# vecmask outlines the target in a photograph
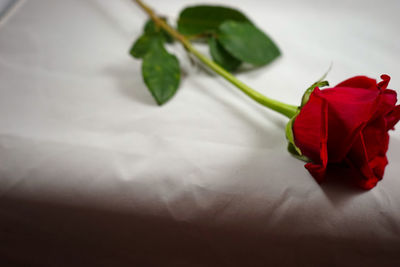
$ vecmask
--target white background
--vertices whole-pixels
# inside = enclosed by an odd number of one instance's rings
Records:
[[[0,255],[8,264],[71,265],[127,265],[138,264],[164,266],[262,266],[266,264],[305,265],[391,266],[400,262],[400,191],[400,132],[392,132],[388,156],[389,162],[384,179],[372,191],[361,191],[343,182],[331,181],[318,185],[299,161],[287,153],[284,132],[285,118],[254,103],[228,83],[189,63],[182,48],[177,44],[168,49],[180,56],[183,75],[180,88],[174,98],[161,108],[156,105],[141,79],[141,62],[130,57],[127,51],[141,32],[147,16],[130,1],[79,0],[63,1],[38,0],[26,2],[0,26],[0,241]],[[333,85],[354,75],[366,75],[378,79],[383,72],[393,77],[389,88],[400,89],[400,36],[398,32],[400,4],[396,1],[207,1],[201,3],[224,4],[239,8],[276,41],[283,55],[270,66],[236,75],[244,82],[268,96],[297,105],[305,89],[324,74],[332,62],[333,67],[327,78]],[[198,1],[162,1],[148,0],[148,4],[173,22],[182,8]]]

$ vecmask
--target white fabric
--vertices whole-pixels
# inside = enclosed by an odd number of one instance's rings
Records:
[[[391,132],[389,163],[383,180],[372,191],[361,191],[344,183],[331,181],[318,185],[299,161],[287,153],[284,132],[285,118],[257,105],[228,83],[190,65],[182,48],[177,44],[169,48],[179,55],[184,74],[178,94],[162,108],[156,105],[141,79],[141,62],[130,57],[127,50],[140,33],[147,16],[129,0],[34,0],[26,2],[0,26],[0,261],[8,265],[73,266],[330,266],[400,266],[400,131]],[[241,80],[268,96],[293,104],[298,104],[304,90],[326,72],[332,61],[333,67],[327,78],[333,85],[352,76],[361,74],[376,78],[385,72],[393,77],[389,88],[400,89],[399,1],[235,1],[221,0],[217,3],[238,7],[277,42],[284,55],[270,66],[238,74]],[[182,8],[199,1],[164,1],[148,0],[149,5],[174,20]]]

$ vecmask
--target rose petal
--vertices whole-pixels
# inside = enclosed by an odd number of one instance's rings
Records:
[[[379,181],[377,178],[373,177],[365,180],[363,179],[359,179],[356,181],[359,186],[364,189],[369,190],[375,187],[376,185]]]
[[[316,164],[311,162],[306,164],[304,166],[318,183],[322,182],[324,180],[326,171],[326,166],[320,165],[322,164]]]
[[[376,90],[377,88],[376,80],[365,76],[355,76],[344,81],[335,86],[336,87],[345,87],[356,88],[371,89]]]
[[[380,180],[382,179],[384,174],[385,168],[388,163],[387,157],[386,156],[382,156],[380,157],[376,157],[372,160],[370,160],[369,164],[374,173],[376,177]]]
[[[322,139],[321,132],[321,127],[324,114],[322,114],[322,108],[323,100],[314,93],[320,90],[316,87],[314,91],[310,96],[308,103],[304,106],[299,114],[296,118],[294,122],[293,128],[295,140],[295,144],[299,147],[302,153],[317,163],[322,163],[320,155],[320,151],[321,147],[320,143]]]
[[[371,119],[372,120],[373,120],[380,117],[385,116],[393,110],[397,101],[397,95],[395,91],[388,89],[382,91],[381,92],[378,98],[378,106],[376,111]]]
[[[328,160],[328,152],[327,148],[328,134],[328,106],[325,100],[321,98],[316,94],[313,93],[310,97],[309,101],[310,105],[304,106],[294,123],[294,133],[296,145],[299,144],[299,147],[303,154],[312,159],[313,163],[308,163],[304,166],[319,183],[324,179]],[[319,92],[319,88],[313,90]]]
[[[324,98],[328,104],[329,116],[328,146],[329,162],[339,162],[343,160],[351,147],[356,137],[373,115],[378,106],[377,96],[379,95],[380,91],[367,90],[356,88],[346,88],[346,90],[342,90],[339,88],[335,88],[331,89],[325,89],[320,92],[322,98]]]
[[[367,153],[369,160],[372,160],[377,157],[385,157],[387,150],[388,150],[389,136],[386,130],[386,121],[382,117],[368,123],[362,131],[363,138],[366,145],[365,149]]]
[[[386,130],[394,129],[394,127],[400,119],[400,105],[396,106],[395,106],[392,111],[385,116],[386,126]]]
[[[382,81],[377,84],[377,87],[382,90],[386,89],[389,83],[391,78],[390,77],[389,75],[384,74],[382,75],[381,76]]]
[[[353,171],[358,171],[357,181],[360,186],[365,189],[371,189],[376,185],[378,181],[382,179],[384,169],[388,161],[380,157],[376,158],[374,163],[372,166],[370,163],[366,146],[363,134],[360,133],[357,137],[352,147],[347,156],[347,163],[355,170]],[[378,178],[377,174],[382,174]]]

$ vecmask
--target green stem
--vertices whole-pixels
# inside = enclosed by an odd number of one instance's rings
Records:
[[[133,0],[148,14],[155,23],[165,30],[185,47],[185,49],[197,57],[197,58],[211,69],[224,78],[239,89],[248,96],[260,104],[269,108],[284,115],[289,118],[293,117],[297,111],[298,107],[281,102],[267,97],[261,94],[248,86],[206,56],[199,52],[191,43],[186,37],[182,35],[155,14],[152,9],[145,4],[140,0]]]

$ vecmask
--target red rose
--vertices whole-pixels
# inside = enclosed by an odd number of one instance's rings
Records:
[[[382,179],[387,161],[386,155],[389,139],[388,131],[400,120],[400,105],[396,106],[397,96],[396,92],[390,89],[386,89],[390,80],[389,75],[381,75],[382,81],[378,83],[373,79],[363,76],[354,77],[342,82],[333,88],[321,90],[317,87],[311,94],[308,102],[304,105],[299,114],[295,119],[293,126],[294,142],[304,155],[312,161],[304,165],[314,178],[319,182],[324,179],[326,168],[329,163],[343,163],[355,170],[357,182],[363,189],[371,189]]]

